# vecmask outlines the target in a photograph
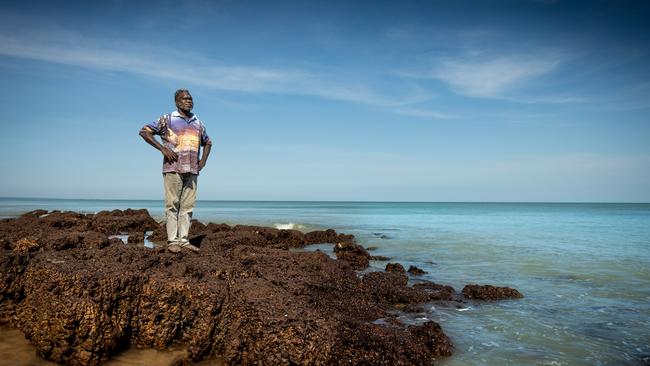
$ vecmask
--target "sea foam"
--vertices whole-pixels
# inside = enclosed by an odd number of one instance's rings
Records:
[[[274,224],[274,227],[281,230],[297,230],[303,227],[301,225],[293,223],[280,224],[278,223],[279,224]]]

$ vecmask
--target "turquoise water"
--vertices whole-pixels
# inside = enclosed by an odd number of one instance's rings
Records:
[[[461,309],[433,306],[425,313],[405,317],[406,321],[415,322],[433,319],[441,324],[456,346],[455,355],[442,361],[442,365],[633,365],[650,355],[650,204],[440,203],[278,202],[240,202],[198,201],[194,217],[202,221],[266,225],[284,228],[292,227],[305,231],[330,227],[342,232],[354,234],[362,245],[379,247],[372,254],[388,256],[406,266],[415,265],[429,272],[424,278],[460,289],[468,282],[516,287],[525,295],[524,299],[491,303],[471,304]],[[154,217],[162,219],[162,201],[134,201],[15,199],[0,199],[0,217],[9,217],[37,208],[95,212],[106,209],[147,208]],[[383,269],[385,261],[372,264],[377,269]]]

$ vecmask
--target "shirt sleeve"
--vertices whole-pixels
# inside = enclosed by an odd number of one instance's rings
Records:
[[[200,137],[201,141],[201,145],[204,146],[211,142],[210,138],[207,133],[206,130],[205,126],[202,122],[201,127],[202,125],[201,131],[201,135]]]
[[[147,128],[152,131],[153,134],[162,135],[163,131],[166,126],[165,125],[165,115],[164,115],[162,116],[161,116],[157,119],[144,126],[146,128]]]

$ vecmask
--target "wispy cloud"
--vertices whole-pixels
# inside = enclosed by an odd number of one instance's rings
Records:
[[[0,54],[17,57],[104,70],[127,72],[144,76],[185,81],[193,84],[227,90],[246,91],[258,91],[272,88],[279,89],[295,80],[305,79],[305,75],[297,71],[236,66],[214,66],[203,60],[189,60],[169,52],[160,52],[149,47],[142,47],[132,44],[113,49],[105,47],[107,45],[80,38],[81,42],[57,42],[46,38],[41,41],[22,37],[12,37],[0,34],[0,41],[3,45]],[[54,39],[60,38],[54,35]]]
[[[447,84],[457,93],[468,96],[476,97],[499,98],[505,96],[511,91],[525,82],[554,70],[561,62],[556,58],[535,58],[511,56],[513,57],[501,57],[485,60],[464,60],[460,59],[443,61],[436,67],[430,75],[431,78],[439,79]]]
[[[521,103],[538,104],[536,103],[557,104],[586,102],[583,97],[567,95],[534,95],[528,91],[536,89],[533,84],[538,78],[552,73],[568,59],[565,54],[554,52],[528,55],[513,53],[506,55],[493,56],[494,51],[490,52],[472,47],[461,50],[458,55],[442,57],[431,66],[399,72],[400,76],[408,78],[423,80],[427,79],[440,81],[456,94],[469,97],[506,100]]]
[[[311,68],[271,67],[263,65],[232,65],[198,54],[187,54],[132,41],[99,39],[85,36],[68,29],[24,26],[20,29],[34,29],[30,31],[14,32],[11,27],[3,26],[0,30],[0,55],[16,57],[102,70],[124,72],[143,77],[179,81],[186,85],[193,85],[228,91],[247,93],[279,93],[314,96],[328,99],[375,105],[388,108],[393,108],[429,99],[431,95],[416,88],[402,87],[387,91],[374,88],[367,83],[356,81],[344,72],[334,73],[328,68],[317,68],[313,64]],[[0,20],[7,18],[0,15]]]
[[[392,111],[397,114],[415,117],[418,117],[430,119],[453,119],[459,116],[452,114],[423,108],[415,107],[410,107],[406,106],[404,107],[396,108]]]

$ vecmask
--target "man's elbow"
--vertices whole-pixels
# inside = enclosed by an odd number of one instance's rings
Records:
[[[139,131],[139,135],[144,138],[151,135],[151,132],[145,127],[144,127]]]

